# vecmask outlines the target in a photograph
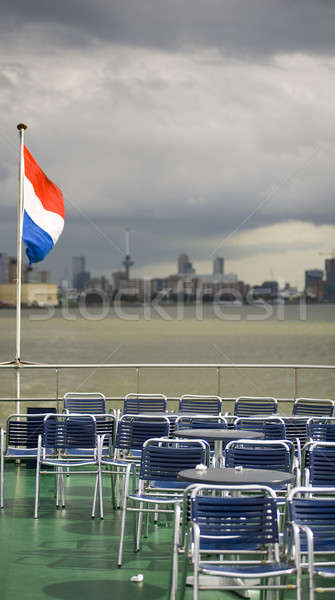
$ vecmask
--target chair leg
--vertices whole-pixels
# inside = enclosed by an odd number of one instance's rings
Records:
[[[39,490],[40,470],[40,462],[41,461],[37,460],[36,469],[36,474],[35,493],[35,501],[34,514],[34,518],[36,519],[38,518],[39,498]]]
[[[122,565],[123,548],[125,532],[126,517],[127,509],[127,503],[129,487],[129,480],[130,476],[131,466],[128,466],[124,477],[123,488],[123,497],[122,508],[121,525],[120,538],[118,556],[118,567],[121,567]]]
[[[4,508],[4,451],[2,448],[1,453],[1,464],[0,468],[1,474],[0,476],[1,480],[0,484],[1,488],[0,493],[0,507],[1,509]]]
[[[119,510],[120,507],[120,476],[118,473],[116,476],[116,505]]]
[[[137,530],[136,532],[135,549],[137,553],[140,550],[141,544],[142,525],[143,519],[143,502],[140,502],[140,511],[138,514]]]
[[[104,519],[103,497],[102,478],[101,468],[99,466],[98,470],[98,474],[97,475],[99,492],[100,508],[100,519]]]
[[[63,469],[61,466],[60,471],[60,486],[61,498],[61,502],[62,508],[65,508],[65,493],[64,480]],[[68,474],[67,476],[69,476]]]
[[[169,591],[168,596],[169,600],[175,600],[176,596],[177,587],[178,581],[178,548],[181,512],[180,504],[176,503],[174,509],[174,528],[173,532],[172,553],[171,565],[169,585]]]
[[[91,516],[93,518],[95,518],[96,504],[97,497],[98,485],[97,477],[96,476],[95,485],[93,500]]]
[[[112,502],[113,510],[116,510],[117,507],[116,502],[116,492],[115,488],[116,484],[116,479],[115,475],[111,472],[110,476],[111,488]]]
[[[186,588],[187,571],[188,565],[188,557],[189,537],[189,533],[187,530],[186,534],[185,545],[184,558],[181,583],[179,600],[184,600]]]
[[[59,467],[57,467],[56,478],[56,507],[58,508],[60,504],[60,488],[59,471]]]

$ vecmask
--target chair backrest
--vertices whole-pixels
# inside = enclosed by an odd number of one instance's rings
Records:
[[[57,415],[47,415],[44,419],[44,423],[42,439],[42,448],[52,448],[63,451],[70,451],[77,448],[84,449],[96,449],[97,444],[96,427],[96,421],[94,415],[74,415],[61,414]]]
[[[143,446],[140,473],[140,479],[146,481],[173,481],[177,480],[178,473],[182,470],[195,468],[198,464],[208,464],[208,447],[207,443],[199,440],[183,440],[159,439],[148,439]]]
[[[169,421],[167,417],[161,416],[127,415],[123,415],[118,422],[115,447],[120,450],[142,449],[144,443],[148,438],[167,437],[169,434]]]
[[[318,551],[322,550],[326,551],[330,548],[326,547],[327,539],[331,540],[332,548],[334,547],[335,531],[335,505],[334,498],[329,496],[335,493],[334,487],[328,488],[312,487],[308,488],[304,487],[298,487],[291,490],[288,495],[288,510],[290,521],[298,525],[302,526],[306,525],[312,529],[313,533],[314,550]]]
[[[232,490],[227,486],[218,486],[212,487],[202,485],[195,488],[191,493],[190,508],[192,521],[199,526],[200,540],[200,547],[202,551],[210,550],[215,551],[225,550],[230,551],[246,550],[251,551],[263,549],[273,543],[278,550],[279,538],[278,517],[275,494],[264,486],[248,486],[247,496],[243,488],[239,488],[238,497],[229,495]],[[216,490],[215,495],[210,492]]]
[[[286,433],[286,439],[294,442],[298,455],[300,452],[300,448],[303,447],[307,440],[307,432],[306,428],[307,424],[307,417],[291,416],[293,417],[286,417],[284,418]]]
[[[163,394],[146,394],[128,393],[124,399],[123,414],[163,413],[167,411],[167,397]]]
[[[305,484],[319,487],[328,487],[335,486],[335,443],[329,442],[314,442],[307,448],[308,456],[307,466],[305,469]]]
[[[264,440],[286,440],[286,430],[284,421],[279,417],[267,417],[263,418],[247,417],[240,417],[235,420],[234,424],[234,428],[237,429],[264,432]]]
[[[177,433],[179,429],[187,428],[202,429],[200,428],[213,429],[226,429],[228,425],[226,419],[221,416],[195,414],[193,415],[182,415],[177,417],[175,421],[175,432]]]
[[[251,417],[253,416],[260,415],[264,416],[271,415],[277,413],[278,407],[278,402],[275,398],[271,397],[252,397],[242,396],[244,397],[239,397],[235,400],[234,411],[234,415],[239,416]]]
[[[187,414],[212,415],[218,415],[221,413],[222,405],[222,401],[219,396],[203,395],[184,395],[180,397],[179,402],[178,412]]]
[[[313,417],[307,420],[307,434],[308,438],[312,441],[324,441],[335,442],[335,418],[329,418],[323,417],[319,418],[317,417]]]
[[[75,392],[70,392],[65,394],[63,399],[64,405],[64,410],[70,413],[75,414],[88,414],[93,415],[106,414],[106,401],[105,397],[102,393],[96,392],[89,393]]]
[[[278,440],[274,442],[262,440],[259,441],[240,440],[229,442],[225,449],[225,467],[233,468],[240,466],[247,468],[267,469],[288,472],[292,470],[293,466],[293,457],[294,451],[293,444]]]
[[[43,433],[43,425],[44,419],[47,413],[42,409],[40,413],[34,412],[32,415],[28,414],[12,414],[7,418],[6,427],[6,453],[9,448],[37,448],[38,444],[38,436]],[[48,409],[48,413],[54,413],[57,411],[53,408]]]
[[[204,428],[207,429],[226,429],[228,426],[227,421],[224,417],[217,415],[218,416],[210,415],[182,415],[176,418],[175,425],[174,435],[178,438],[178,430],[183,428],[200,429]],[[215,446],[215,442],[210,440],[209,445],[211,450],[213,451]]]
[[[334,409],[334,401],[327,399],[297,398],[294,403],[292,413],[293,415],[310,416],[332,416]]]

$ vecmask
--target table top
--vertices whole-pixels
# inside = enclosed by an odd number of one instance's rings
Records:
[[[267,485],[271,487],[281,487],[283,484],[290,483],[294,480],[294,473],[263,469],[255,469],[243,468],[241,471],[233,468],[209,468],[205,470],[189,469],[178,472],[178,480],[184,481],[192,483],[220,485],[246,485],[250,484]]]
[[[192,429],[188,428],[189,429],[179,429],[176,433],[180,437],[195,439],[204,439],[207,441],[223,440],[228,442],[229,441],[233,441],[241,439],[264,439],[264,432],[246,430],[240,429],[241,430],[226,429],[224,428],[220,429],[214,428],[216,429],[205,429],[196,428]]]

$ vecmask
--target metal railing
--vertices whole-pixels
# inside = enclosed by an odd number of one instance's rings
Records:
[[[21,363],[19,366],[14,363],[0,364],[0,369],[19,371],[21,374],[25,371],[43,370],[54,371],[55,377],[55,396],[52,398],[42,397],[46,400],[60,400],[60,384],[59,380],[61,372],[71,369],[92,369],[97,370],[101,369],[118,370],[130,369],[135,371],[136,377],[136,392],[140,394],[141,388],[141,373],[148,369],[160,370],[175,369],[179,370],[184,369],[208,369],[216,371],[216,387],[215,394],[221,397],[222,371],[230,369],[283,369],[291,372],[292,380],[292,398],[278,399],[281,401],[295,400],[299,395],[299,386],[298,374],[302,371],[335,371],[335,365],[316,365],[294,364],[271,364],[219,363],[192,363],[188,364],[176,363],[165,363],[161,364],[153,363],[140,363],[136,364],[132,363],[118,364],[96,364],[92,363],[84,364],[43,364]],[[9,402],[16,401],[19,413],[19,400],[24,401],[38,401],[42,398],[11,397],[9,398],[0,398],[0,402]],[[120,396],[106,398],[109,400],[122,400]],[[168,398],[174,401],[177,397]]]

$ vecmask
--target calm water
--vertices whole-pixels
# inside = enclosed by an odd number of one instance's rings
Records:
[[[103,319],[100,311],[91,309],[86,315],[77,309],[71,309],[67,314],[57,309],[53,317],[41,310],[24,310],[22,325],[22,358],[29,361],[51,363],[272,363],[333,364],[335,356],[335,305],[308,305],[306,314],[297,306],[275,306],[268,308],[274,313],[266,318],[262,306],[246,307],[205,306],[203,312],[192,305],[183,308],[174,306],[162,307],[162,316],[148,307],[127,307],[118,312],[112,311]],[[293,372],[285,370],[236,370],[230,369],[221,374],[220,389],[222,396],[251,395],[272,395],[282,397],[292,397]],[[143,392],[161,392],[177,396],[183,393],[217,393],[216,371],[207,369],[181,371],[171,370],[158,373],[150,371],[141,374],[140,385]],[[69,371],[61,374],[59,394],[69,391],[101,391],[110,396],[121,396],[136,389],[135,372],[131,370],[85,370],[79,372]],[[299,373],[299,395],[335,398],[335,372],[319,372]],[[55,396],[55,377],[40,371],[22,373],[22,396]],[[4,309],[0,311],[0,361],[12,360],[15,353],[15,311]],[[1,371],[2,397],[15,395],[15,374]]]

